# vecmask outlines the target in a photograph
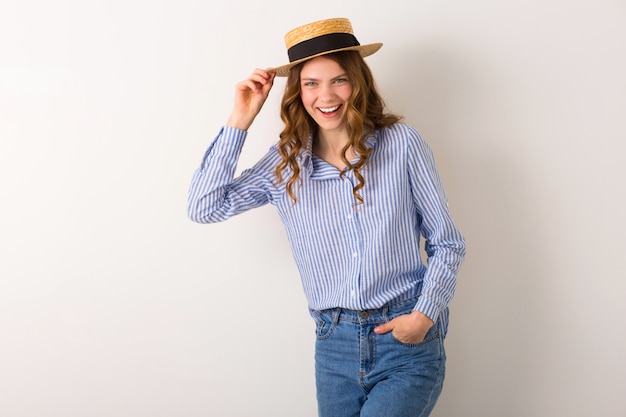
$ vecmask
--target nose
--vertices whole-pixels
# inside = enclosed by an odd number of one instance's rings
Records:
[[[332,85],[324,84],[323,84],[320,89],[320,93],[319,98],[324,102],[328,102],[332,101],[335,96],[334,89],[333,91]]]

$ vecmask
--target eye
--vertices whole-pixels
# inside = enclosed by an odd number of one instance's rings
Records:
[[[313,81],[307,81],[303,83],[303,86],[306,87],[313,87],[317,84]]]
[[[337,78],[336,80],[335,78],[335,83],[338,84],[342,84],[348,82],[348,79],[346,78]]]

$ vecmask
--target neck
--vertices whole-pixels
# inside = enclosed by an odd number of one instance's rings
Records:
[[[342,161],[343,149],[349,141],[348,136],[346,132],[339,133],[331,132],[319,132],[313,143],[313,153],[318,157],[333,165],[339,169],[343,169],[346,164]],[[356,155],[350,147],[346,152],[346,158],[351,161]]]
[[[330,131],[319,131],[313,143],[314,152],[319,156],[324,155],[331,155],[336,157],[340,157],[343,151],[343,149],[349,141],[348,133],[344,131],[340,132]]]

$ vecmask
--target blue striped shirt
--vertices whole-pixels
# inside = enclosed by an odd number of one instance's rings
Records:
[[[464,239],[451,219],[444,190],[430,148],[415,129],[405,124],[397,124],[375,132],[367,138],[367,145],[374,150],[361,171],[366,181],[360,192],[365,204],[357,205],[352,191],[356,181],[351,170],[340,178],[338,169],[312,154],[311,142],[298,158],[302,170],[301,185],[294,188],[298,200],[295,204],[287,194],[285,184],[276,184],[275,168],[281,159],[275,145],[252,167],[235,178],[236,165],[248,132],[229,127],[223,127],[206,152],[199,168],[194,174],[188,196],[188,215],[194,222],[205,223],[219,222],[246,211],[269,203],[275,206],[284,225],[299,272],[310,309],[317,310],[338,307],[360,310],[375,308],[419,295],[415,308],[434,320],[438,318],[448,323],[448,305],[454,294],[457,271],[465,255]],[[427,262],[421,259],[419,247],[421,235],[424,239]]]

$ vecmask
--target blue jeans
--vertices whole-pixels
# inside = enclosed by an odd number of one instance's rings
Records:
[[[441,392],[445,373],[444,333],[439,320],[428,332],[424,341],[418,344],[405,344],[395,339],[391,332],[379,336],[372,331],[376,326],[400,315],[410,313],[418,300],[413,298],[402,302],[379,309],[359,311],[338,308],[314,312],[313,316],[317,323],[317,337],[315,353],[315,362],[318,411],[320,417],[424,417],[430,414]]]

